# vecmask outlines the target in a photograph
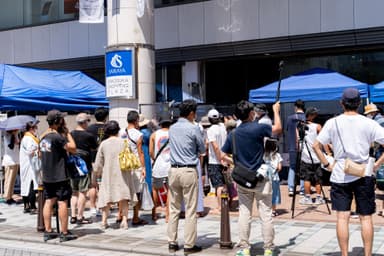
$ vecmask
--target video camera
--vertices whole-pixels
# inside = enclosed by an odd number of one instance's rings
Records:
[[[305,136],[305,131],[309,130],[309,128],[306,122],[301,120],[298,120],[297,127],[300,140],[303,140]]]

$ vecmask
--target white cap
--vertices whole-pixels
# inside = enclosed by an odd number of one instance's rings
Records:
[[[216,109],[212,109],[210,110],[209,111],[207,115],[208,115],[208,118],[219,118],[219,113]]]

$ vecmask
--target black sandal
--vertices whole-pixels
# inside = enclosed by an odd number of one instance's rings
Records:
[[[91,224],[92,222],[92,220],[88,218],[87,219],[83,217],[82,218],[77,220],[77,224],[81,224],[79,225],[84,224]]]
[[[72,224],[76,224],[77,222],[77,218],[75,217],[71,217],[70,222]]]

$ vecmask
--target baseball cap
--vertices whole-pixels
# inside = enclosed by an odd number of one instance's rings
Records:
[[[145,126],[149,124],[150,120],[146,119],[146,117],[142,114],[140,114],[139,117],[139,127],[141,127]]]
[[[209,120],[208,116],[203,116],[201,119],[200,124],[203,126],[210,126],[211,124],[209,121]]]
[[[258,103],[258,105],[257,103],[254,109],[256,112],[263,113],[267,113],[267,107],[266,105],[262,103]]]
[[[342,98],[343,101],[360,101],[360,94],[358,90],[354,88],[348,88],[343,91]]]
[[[83,123],[87,121],[90,122],[90,115],[89,115],[85,113],[79,113],[76,117],[76,122],[79,123]]]
[[[371,104],[366,105],[364,108],[364,113],[365,115],[373,112],[377,112],[379,111],[376,105],[371,103]]]
[[[49,121],[53,121],[57,119],[58,118],[64,118],[67,114],[68,113],[61,112],[58,110],[55,109],[48,111],[46,120]]]
[[[306,111],[305,113],[308,117],[308,115],[317,114],[319,111],[320,110],[315,107],[309,107]]]
[[[207,113],[208,118],[219,118],[219,113],[216,109],[213,109],[209,110],[208,115]]]

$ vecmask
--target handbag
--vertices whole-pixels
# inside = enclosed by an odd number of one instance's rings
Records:
[[[137,155],[133,153],[128,144],[127,140],[124,140],[124,146],[123,150],[119,153],[119,160],[120,170],[123,171],[132,171],[137,169],[141,167],[141,164],[139,159]]]
[[[70,177],[73,179],[75,179],[83,177],[87,175],[89,171],[88,170],[86,163],[80,156],[76,155],[69,155],[67,161],[67,165]]]
[[[373,172],[374,157],[369,157],[368,162],[368,164],[362,163],[357,163],[352,160],[348,157],[346,157],[344,165],[344,173],[354,176],[361,177],[367,176],[371,176]],[[343,149],[344,154],[347,155],[339,130],[336,119],[335,118],[335,122],[338,136]]]
[[[256,187],[258,180],[257,175],[256,177],[257,172],[249,169],[247,168],[239,162],[237,160],[236,148],[235,135],[235,129],[232,133],[232,141],[233,153],[234,167],[232,173],[232,177],[233,179],[237,184],[246,188],[252,188]]]

